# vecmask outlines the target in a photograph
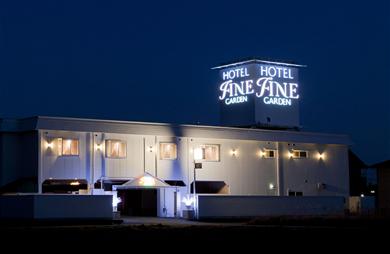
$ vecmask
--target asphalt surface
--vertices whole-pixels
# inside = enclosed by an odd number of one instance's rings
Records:
[[[382,245],[386,245],[388,240],[381,241],[381,238],[387,238],[389,234],[389,220],[375,219],[350,219],[337,218],[333,219],[315,218],[260,218],[256,220],[237,222],[208,222],[169,218],[141,217],[122,217],[121,221],[98,223],[80,221],[76,223],[63,221],[58,222],[27,224],[0,224],[0,245],[5,249],[9,247],[13,250],[38,247],[40,251],[47,250],[51,253],[80,250],[112,252],[123,250],[127,253],[135,252],[135,248],[142,247],[142,252],[147,252],[153,250],[172,252],[187,252],[191,250],[199,250],[204,251],[205,246],[218,248],[218,252],[239,247],[241,252],[254,249],[263,250],[270,249],[274,251],[288,246],[289,251],[310,252],[324,251],[331,252],[346,250],[373,251]]]

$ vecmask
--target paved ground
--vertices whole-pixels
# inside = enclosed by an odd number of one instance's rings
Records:
[[[208,222],[194,221],[178,218],[170,218],[148,217],[132,217],[122,216],[121,219],[123,220],[123,224],[126,225],[152,225],[175,226],[222,226],[220,225],[227,226],[237,226],[244,225],[244,222]]]
[[[135,246],[141,246],[143,251],[157,249],[172,252],[179,252],[179,244],[187,247],[182,250],[197,249],[204,251],[204,245],[227,249],[231,247],[240,247],[241,252],[255,248],[278,250],[284,246],[288,246],[290,251],[296,250],[300,253],[308,252],[312,253],[318,248],[332,252],[339,250],[344,245],[350,254],[352,248],[363,251],[366,246],[372,253],[381,243],[385,245],[388,241],[378,241],[382,237],[387,237],[390,226],[389,220],[342,218],[329,219],[323,218],[261,218],[247,222],[202,222],[179,219],[144,217],[123,217],[123,223],[105,224],[77,222],[73,223],[64,221],[58,222],[36,224],[0,225],[0,245],[9,247],[15,250],[19,248],[32,248],[39,245],[40,250],[48,250],[51,254],[66,250],[72,251],[81,249],[94,250],[107,250],[111,252],[125,250],[127,254],[133,252]],[[309,244],[315,244],[315,250]]]

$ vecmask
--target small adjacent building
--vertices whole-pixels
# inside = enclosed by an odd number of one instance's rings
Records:
[[[370,166],[370,168],[372,168],[376,169],[377,179],[377,207],[379,215],[381,215],[390,216],[390,160],[388,160]]]

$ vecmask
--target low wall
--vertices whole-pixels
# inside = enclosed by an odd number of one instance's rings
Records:
[[[26,194],[24,195],[8,195],[0,196],[0,219],[96,219],[111,220],[113,215],[112,204],[112,195],[77,195],[35,194]]]
[[[198,219],[219,218],[249,218],[263,216],[312,216],[335,215],[343,215],[345,207],[345,197],[339,197],[305,196],[296,197],[278,196],[226,195],[206,195],[198,194]]]

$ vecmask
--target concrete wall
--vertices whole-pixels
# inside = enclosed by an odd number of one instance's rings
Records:
[[[113,215],[112,212],[112,195],[45,195],[12,195],[0,196],[0,218],[3,219],[100,219],[111,220]]]
[[[197,214],[199,219],[226,218],[243,218],[263,216],[310,216],[333,215],[343,215],[345,207],[345,197],[312,197],[314,196],[290,197],[253,196],[225,195],[198,195],[198,210]]]

